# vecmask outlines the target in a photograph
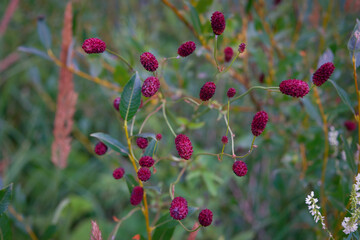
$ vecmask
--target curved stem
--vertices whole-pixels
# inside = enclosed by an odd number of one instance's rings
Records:
[[[179,182],[181,177],[184,173],[188,165],[188,162],[186,162],[185,165],[179,174],[175,182],[171,183],[169,187],[169,190],[171,199],[174,199],[175,189],[175,185]]]
[[[141,133],[143,128],[145,124],[152,115],[159,111],[162,107],[162,105],[161,105],[157,107],[154,111],[147,115],[147,116],[143,122],[140,128],[139,133],[139,134]]]
[[[131,65],[126,61],[127,60],[122,57],[122,56],[115,52],[109,49],[106,49],[106,51],[116,56],[124,63],[125,63],[132,72],[136,72],[135,71]]]
[[[164,100],[162,106],[163,112],[162,110],[164,118],[170,130],[174,136],[175,137],[177,136],[175,132],[171,126],[167,118],[166,113],[166,109],[165,102]]]
[[[229,123],[225,115],[224,114],[224,119],[226,123],[228,129],[230,133],[231,139],[232,149],[232,153],[235,158],[236,154],[235,156],[234,145],[234,135],[229,125]]]
[[[127,215],[119,220],[111,234],[108,238],[108,240],[115,240],[116,235],[121,224],[121,223],[131,216],[137,211],[141,209],[138,207],[133,209],[127,214]]]
[[[279,87],[265,87],[259,86],[256,86],[249,88],[246,92],[232,99],[230,102],[231,103],[243,97],[251,92],[252,90],[257,89],[269,90],[274,89],[279,89]]]
[[[247,154],[246,154],[242,156],[237,156],[237,158],[244,158],[248,156],[250,153],[251,155],[251,153],[253,150],[254,143],[256,138],[256,136],[254,136],[252,141],[250,149]]]
[[[214,42],[214,61],[215,59],[216,66],[219,72],[220,72],[219,66],[217,60],[217,55],[216,57],[217,53],[217,43],[218,35],[215,35]]]
[[[223,71],[220,73],[222,74],[226,73],[231,67],[240,54],[240,53],[239,51],[228,67]]]
[[[178,221],[183,228],[188,232],[194,232],[198,230],[201,226],[200,224],[197,228],[196,228],[192,230],[189,229],[185,227],[181,221],[179,219]]]

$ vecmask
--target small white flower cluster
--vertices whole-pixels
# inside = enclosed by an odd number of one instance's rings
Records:
[[[360,32],[356,30],[354,34],[355,38],[359,41],[360,39]]]
[[[357,206],[360,205],[360,175],[359,173],[356,177],[356,181],[352,188],[352,191],[350,197],[351,213],[351,217],[345,217],[342,223],[342,225],[344,228],[343,232],[346,234],[349,234],[358,230],[358,223],[360,216],[360,208]]]
[[[310,194],[309,194],[305,200],[305,202],[308,206],[309,211],[314,218],[314,219],[316,223],[320,220],[321,224],[322,224],[322,228],[328,232],[330,238],[333,239],[333,237],[329,230],[327,228],[324,221],[324,217],[320,212],[320,206],[317,205],[318,199],[316,198],[314,198],[314,193],[312,190]]]
[[[339,141],[337,139],[339,134],[338,130],[337,132],[333,126],[331,126],[330,129],[330,131],[328,135],[329,140],[329,144],[332,146],[336,146],[336,148],[339,144]]]

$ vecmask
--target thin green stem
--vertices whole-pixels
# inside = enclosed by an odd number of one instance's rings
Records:
[[[178,221],[183,228],[188,232],[194,232],[198,230],[201,226],[200,224],[196,229],[191,230],[185,227],[182,222],[178,220]]]
[[[217,41],[218,35],[215,35],[214,44],[214,58],[217,68],[218,71],[220,71],[219,66],[218,64],[216,54],[217,56]]]
[[[229,120],[230,118],[229,119],[230,106],[230,102],[228,99],[227,110],[227,116]],[[224,143],[222,148],[220,161],[222,161],[223,157],[224,149],[225,149],[225,145]],[[228,125],[227,128],[225,136],[227,136],[229,128],[228,129]]]
[[[175,137],[177,136],[175,132],[171,126],[167,118],[166,114],[166,110],[165,101],[163,101],[162,110],[163,110],[162,113],[163,111],[163,116],[170,130],[174,136]]]
[[[143,122],[140,128],[139,133],[139,134],[141,133],[143,128],[145,124],[152,115],[159,111],[162,107],[162,105],[161,105],[157,107],[154,111],[147,115],[147,116]]]
[[[223,71],[220,73],[222,74],[226,73],[232,66],[233,64],[240,54],[240,53],[239,51],[228,67]]]
[[[171,199],[174,199],[175,189],[175,185],[180,181],[181,177],[184,173],[188,165],[188,160],[185,164],[185,165],[179,174],[175,182],[171,183],[169,187],[169,190]],[[173,189],[174,191],[171,190]]]
[[[235,156],[234,145],[234,135],[229,125],[229,121],[228,121],[226,116],[224,114],[224,119],[226,123],[228,129],[230,133],[231,139],[232,149],[232,153],[235,158],[236,154]]]
[[[124,221],[134,214],[137,211],[141,209],[138,207],[133,209],[128,213],[128,214],[119,220],[114,229],[108,238],[108,240],[114,240],[118,231],[119,228],[123,221]]]
[[[269,90],[274,89],[279,89],[279,87],[266,87],[258,86],[254,86],[250,88],[246,91],[246,92],[232,99],[230,102],[231,103],[245,96],[251,92],[252,90],[257,89]]]
[[[124,63],[125,63],[132,72],[136,72],[135,71],[131,65],[126,61],[127,60],[122,57],[122,56],[115,52],[109,49],[106,49],[106,51],[116,56]]]
[[[248,153],[242,156],[237,156],[237,158],[244,158],[248,156],[250,153],[251,155],[251,153],[253,150],[254,143],[256,138],[256,136],[254,136],[252,141],[250,149]]]

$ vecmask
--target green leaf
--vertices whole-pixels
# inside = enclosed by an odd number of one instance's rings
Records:
[[[46,49],[50,49],[51,47],[51,34],[48,27],[47,26],[44,18],[38,18],[37,25],[38,34],[41,42]]]
[[[340,87],[333,81],[331,80],[327,80],[333,85],[337,92],[340,97],[345,104],[347,105],[354,115],[355,115],[355,112],[351,104],[350,98],[349,97],[345,90],[344,90]]]
[[[156,149],[156,145],[157,141],[153,139],[152,139],[146,149],[145,148],[144,156],[149,156],[153,157],[154,153],[155,154],[157,147]]]
[[[128,156],[128,149],[121,143],[116,139],[107,134],[99,132],[98,133],[94,133],[89,135],[98,139],[104,143],[112,149],[117,152],[118,152],[124,156]]]
[[[189,3],[187,3],[188,6],[190,10],[190,14],[192,23],[195,29],[198,34],[201,34],[201,25],[197,10]]]
[[[113,74],[114,80],[114,81],[118,83],[123,87],[125,86],[128,81],[130,76],[129,75],[127,69],[120,65],[118,65],[115,67],[114,76]]]
[[[203,13],[207,12],[210,6],[212,5],[213,1],[214,0],[200,0],[196,6],[196,9],[198,13]]]
[[[41,236],[40,240],[47,240],[52,239],[57,230],[56,225],[49,225],[42,236]]]
[[[346,161],[347,161],[350,168],[353,172],[355,175],[357,172],[357,168],[354,160],[354,156],[348,143],[344,137],[345,136],[341,135],[341,140],[343,141],[345,153],[346,153]]]
[[[19,48],[18,46],[18,51],[19,51],[32,54],[37,55],[47,60],[51,60],[51,59],[46,53],[35,48],[30,47],[20,46]]]
[[[212,196],[216,196],[217,194],[217,187],[215,185],[214,179],[210,176],[213,175],[209,172],[206,172],[202,174],[202,176],[208,190]]]
[[[131,194],[134,187],[139,185],[135,179],[131,174],[126,174],[126,181],[130,194]]]
[[[205,124],[205,122],[198,122],[194,123],[196,122],[192,122],[188,124],[188,128],[191,129],[197,129],[202,128]]]
[[[141,82],[139,77],[138,72],[136,72],[125,86],[121,96],[120,107],[120,113],[123,119],[127,120],[127,121],[131,120],[136,113],[140,105],[141,99]]]
[[[174,232],[175,228],[178,224],[178,222],[173,219],[168,212],[162,216],[157,222],[156,225],[160,226],[156,228],[154,233],[153,235],[153,239],[160,239],[164,240],[171,239],[172,236]]]
[[[133,135],[137,137],[147,138],[151,138],[155,140],[156,140],[156,134],[152,133],[143,133],[139,134]]]
[[[13,184],[11,183],[6,187],[0,190],[0,214],[4,213],[7,209],[11,199],[12,191]]]
[[[8,218],[6,214],[0,214],[0,240],[11,240],[12,238],[12,231],[9,218]]]

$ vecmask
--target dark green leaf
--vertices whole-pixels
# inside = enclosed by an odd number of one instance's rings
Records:
[[[153,139],[152,139],[146,149],[145,148],[144,156],[149,156],[153,157],[154,153],[155,155],[156,149],[156,145],[157,141]]]
[[[19,48],[18,46],[18,51],[19,51],[23,52],[37,55],[47,60],[51,60],[51,59],[46,53],[35,48],[30,47],[20,46]]]
[[[114,81],[120,84],[122,87],[125,86],[129,79],[129,75],[127,69],[120,65],[118,65],[115,67],[114,76]]]
[[[341,140],[343,141],[345,153],[346,153],[346,161],[347,161],[350,168],[353,172],[355,175],[357,172],[357,170],[356,165],[354,160],[354,156],[347,141],[346,140],[342,134],[341,136]]]
[[[9,218],[8,218],[6,214],[0,214],[0,240],[11,240],[12,238],[12,231]]]
[[[153,133],[143,133],[135,135],[137,137],[147,138],[151,138],[155,140],[156,140],[156,135]]]
[[[130,193],[130,195],[134,187],[139,185],[136,181],[134,177],[130,174],[126,174],[126,182]]]
[[[38,18],[37,25],[38,34],[41,42],[46,49],[50,49],[51,47],[51,34],[48,27],[47,26],[44,18]]]
[[[175,227],[169,228],[167,228],[162,226],[157,228],[156,229],[153,235],[153,239],[162,240],[167,240],[171,239],[175,229]]]
[[[11,183],[6,187],[0,190],[0,214],[4,213],[7,209],[11,199],[12,191],[13,184]]]
[[[131,120],[136,113],[140,105],[141,99],[141,82],[138,73],[136,72],[125,86],[121,96],[120,107],[120,113],[123,119],[127,120],[127,121]]]
[[[349,97],[347,93],[333,81],[332,80],[328,80],[335,88],[338,94],[342,100],[349,108],[352,112],[354,115],[355,113],[355,112],[351,104],[350,98]]]
[[[99,132],[98,133],[94,133],[89,135],[98,139],[104,143],[108,146],[115,151],[120,153],[124,156],[128,156],[128,149],[116,139],[107,134]]]
[[[45,240],[52,239],[56,231],[56,225],[49,225],[44,233],[41,237],[40,240]]]
[[[158,226],[155,231],[153,235],[153,239],[162,239],[164,240],[171,239],[172,236],[176,226],[178,225],[178,222],[173,219],[172,218],[168,212],[165,214],[157,221],[156,226]]]
[[[201,25],[199,17],[196,9],[189,3],[187,3],[188,6],[190,10],[191,20],[193,25],[195,29],[198,34],[201,34]]]

